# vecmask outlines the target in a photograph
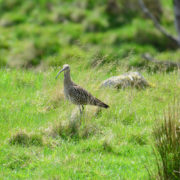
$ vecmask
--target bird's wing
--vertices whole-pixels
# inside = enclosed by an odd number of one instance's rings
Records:
[[[96,98],[94,97],[87,91],[81,87],[77,85],[73,86],[69,89],[69,94],[72,99],[71,100],[75,102],[73,103],[82,104],[90,104],[90,102],[94,99]]]
[[[81,87],[77,85],[78,86],[72,86],[69,90],[69,94],[71,98],[72,101],[76,104],[84,105],[87,104],[99,106],[106,108],[110,107],[108,105],[104,103],[100,100],[95,97],[90,93]]]

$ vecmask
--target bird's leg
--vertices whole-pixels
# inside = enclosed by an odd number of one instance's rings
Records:
[[[84,111],[84,106],[82,104],[82,111]]]
[[[83,110],[81,109],[81,105],[79,105],[80,115],[80,124],[81,126],[82,116]]]
[[[84,113],[84,106],[82,104],[82,113]],[[85,114],[84,116],[84,121],[86,121]]]
[[[79,104],[80,116],[82,113],[81,106]]]

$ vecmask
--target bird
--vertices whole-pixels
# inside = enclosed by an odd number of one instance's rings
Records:
[[[70,67],[68,64],[64,64],[63,67],[58,73],[56,77],[56,79],[57,79],[60,73],[63,72],[64,72],[64,92],[65,98],[71,102],[72,103],[76,105],[78,105],[80,112],[80,116],[84,110],[84,105],[92,105],[101,107],[105,108],[109,108],[109,105],[106,104],[97,98],[95,97],[89,92],[80,86],[74,83],[71,78],[70,71]]]

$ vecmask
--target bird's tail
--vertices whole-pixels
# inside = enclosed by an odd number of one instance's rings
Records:
[[[100,100],[96,98],[94,100],[94,105],[99,106],[105,108],[109,108],[109,105],[106,104]]]

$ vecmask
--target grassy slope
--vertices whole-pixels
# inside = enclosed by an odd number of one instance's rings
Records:
[[[62,177],[68,179],[83,179],[86,177],[90,179],[148,179],[148,174],[144,167],[149,163],[154,169],[154,163],[151,147],[151,131],[157,116],[161,115],[166,105],[175,97],[179,96],[179,72],[166,73],[160,72],[155,74],[141,69],[141,72],[155,87],[140,91],[134,89],[122,90],[99,89],[100,82],[105,79],[113,75],[117,75],[125,72],[132,66],[138,66],[141,60],[141,54],[145,52],[150,52],[159,59],[167,59],[178,60],[180,51],[176,50],[168,50],[166,40],[154,29],[151,21],[145,21],[140,18],[135,18],[131,23],[104,31],[92,32],[87,32],[84,27],[84,23],[76,23],[70,22],[62,24],[52,21],[51,13],[44,11],[36,6],[28,17],[27,13],[31,3],[27,4],[23,4],[22,8],[16,8],[12,11],[3,12],[3,19],[18,24],[7,27],[0,27],[0,66],[8,65],[13,67],[26,66],[27,60],[32,65],[41,65],[37,69],[46,67],[48,71],[42,72],[36,72],[28,70],[13,70],[1,68],[0,73],[0,168],[0,178],[5,179],[54,179]],[[92,116],[96,109],[89,107],[86,108],[87,113],[86,122],[81,126],[90,125],[95,126],[98,130],[89,137],[77,139],[72,138],[66,139],[48,137],[45,130],[61,121],[68,122],[74,106],[65,102],[62,93],[62,75],[57,82],[54,78],[58,70],[48,66],[61,66],[64,62],[71,64],[73,79],[98,97],[106,102],[110,105],[110,109],[104,110],[97,116]],[[9,144],[9,138],[21,130],[23,130],[29,133],[35,133],[44,138],[45,145],[41,146],[13,146]],[[174,27],[171,15],[163,19],[164,24],[170,31],[174,33]],[[104,17],[98,16],[96,23],[101,27],[104,23]],[[90,66],[95,59],[95,64],[104,63],[105,65],[94,68]],[[170,13],[172,4],[166,3],[166,9]],[[92,16],[90,9],[85,14]]]
[[[153,167],[153,158],[151,150],[151,132],[156,116],[161,115],[162,111],[169,101],[173,99],[174,95],[178,95],[180,89],[179,84],[178,73],[164,74],[154,74],[150,75],[144,72],[144,76],[152,83],[155,84],[155,88],[150,88],[142,91],[132,90],[104,90],[97,87],[106,75],[106,68],[102,69],[95,74],[96,70],[89,70],[85,69],[80,72],[77,70],[83,66],[72,65],[72,75],[74,80],[88,89],[93,93],[110,105],[110,109],[101,111],[103,112],[96,117],[88,116],[85,123],[91,124],[98,127],[101,132],[94,134],[87,139],[53,140],[44,135],[44,141],[56,141],[56,146],[45,145],[40,147],[34,146],[26,147],[9,145],[8,140],[11,136],[21,129],[31,132],[41,134],[43,129],[47,128],[51,125],[63,120],[68,121],[74,105],[70,105],[63,100],[54,108],[46,108],[53,102],[51,96],[59,90],[62,91],[62,77],[56,82],[54,78],[57,71],[53,70],[43,73],[35,73],[23,71],[9,70],[1,70],[0,76],[1,78],[0,87],[1,100],[0,115],[1,120],[0,122],[1,130],[0,134],[1,140],[0,160],[1,168],[1,178],[37,178],[42,179],[55,178],[59,177],[77,179],[87,177],[95,179],[103,178],[122,179],[143,179],[147,178],[147,173],[144,167],[149,162]],[[104,149],[103,142],[107,140],[111,142],[108,142],[113,149],[109,151]],[[85,109],[91,112],[95,111],[89,107]]]

